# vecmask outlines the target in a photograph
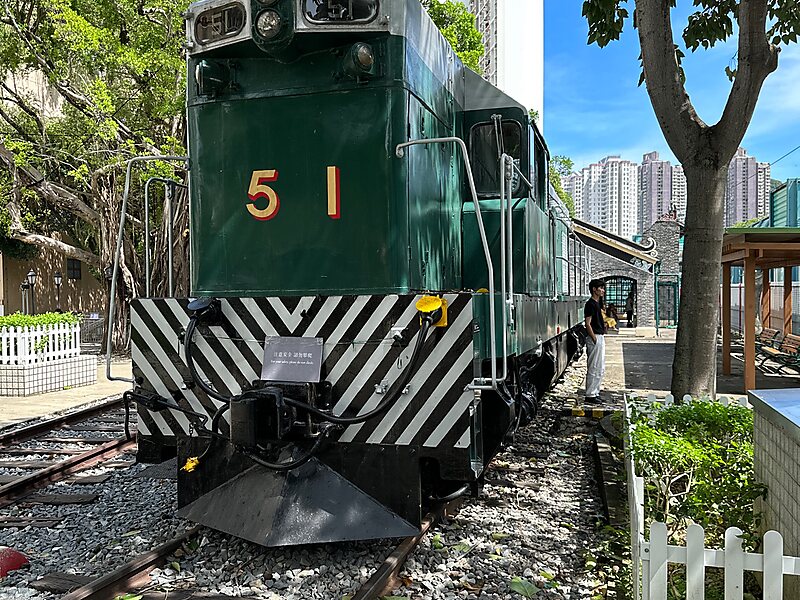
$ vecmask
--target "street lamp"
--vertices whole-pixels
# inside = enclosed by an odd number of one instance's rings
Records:
[[[28,313],[27,304],[27,291],[29,287],[28,282],[24,281],[20,284],[21,300],[21,310],[23,314]]]
[[[62,275],[60,271],[56,271],[54,275],[54,282],[56,287],[57,293],[57,309],[56,307],[57,312],[61,312],[60,294],[60,290],[62,283]]]
[[[27,281],[30,288],[31,308],[31,314],[36,314],[35,301],[35,296],[34,287],[36,282],[37,276],[36,272],[31,268],[27,274]]]

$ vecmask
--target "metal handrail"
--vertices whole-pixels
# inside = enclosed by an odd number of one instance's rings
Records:
[[[145,286],[145,294],[147,298],[151,296],[151,266],[149,224],[149,193],[150,185],[155,182],[165,183],[165,195],[167,189],[171,189],[175,187],[187,188],[187,186],[174,179],[154,176],[148,179],[145,184],[144,191],[145,247],[145,269],[146,273]],[[166,196],[169,214],[168,248],[169,278],[168,288],[170,297],[174,294],[173,287],[173,258],[172,237],[174,226],[174,219],[172,207],[172,193]]]
[[[468,182],[475,208],[477,222],[486,262],[489,279],[489,294],[490,330],[491,380],[487,383],[486,378],[482,377],[477,379],[477,385],[473,381],[472,389],[489,390],[497,391],[498,386],[495,341],[496,334],[494,300],[495,287],[494,282],[494,270],[484,225],[466,145],[464,141],[457,137],[443,137],[408,141],[397,145],[395,151],[397,158],[403,158],[405,154],[405,148],[416,145],[439,144],[455,144],[461,149],[462,157],[466,170]]]
[[[126,170],[126,177],[120,216],[120,221],[115,251],[110,293],[109,308],[106,356],[106,379],[113,381],[123,381],[129,383],[134,383],[134,379],[130,378],[111,376],[111,362],[112,344],[115,310],[115,299],[120,254],[124,232],[127,204],[130,191],[130,183],[132,168],[135,163],[148,161],[181,162],[187,163],[186,167],[187,171],[189,158],[185,156],[140,156],[128,160]]]

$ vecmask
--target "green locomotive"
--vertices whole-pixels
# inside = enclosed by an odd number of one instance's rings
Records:
[[[546,144],[524,107],[462,65],[417,0],[202,0],[187,12],[191,267],[192,295],[201,299],[140,299],[132,307],[132,347],[136,387],[127,397],[139,403],[139,445],[142,459],[155,459],[177,446],[180,515],[267,546],[411,535],[417,531],[423,509],[440,499],[477,490],[486,465],[508,435],[533,415],[539,398],[579,352],[584,253],[561,209],[553,208],[548,192]]]

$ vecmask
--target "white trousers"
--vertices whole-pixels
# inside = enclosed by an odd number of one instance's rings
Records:
[[[605,346],[604,335],[596,335],[597,343],[593,342],[591,338],[587,338],[586,344],[587,356],[587,369],[585,389],[585,396],[590,398],[599,396],[600,392],[601,383],[605,370]]]

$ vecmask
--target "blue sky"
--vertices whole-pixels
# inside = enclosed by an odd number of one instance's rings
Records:
[[[544,128],[551,154],[568,155],[579,169],[608,155],[618,155],[640,163],[643,153],[654,150],[674,162],[674,157],[665,141],[655,118],[644,86],[637,87],[639,72],[637,32],[628,23],[621,39],[603,49],[586,44],[588,26],[581,15],[582,0],[545,0],[545,97]],[[760,161],[774,161],[800,144],[800,44],[783,47],[777,71],[767,79],[749,129],[741,146]],[[731,86],[724,72],[736,51],[736,40],[731,38],[727,43],[706,51],[688,52],[683,64],[687,74],[687,90],[701,118],[709,124],[716,122],[721,114]],[[800,149],[773,166],[772,177],[777,178],[800,177]],[[673,10],[673,25],[678,39],[691,9],[691,2],[679,0],[677,9]]]

